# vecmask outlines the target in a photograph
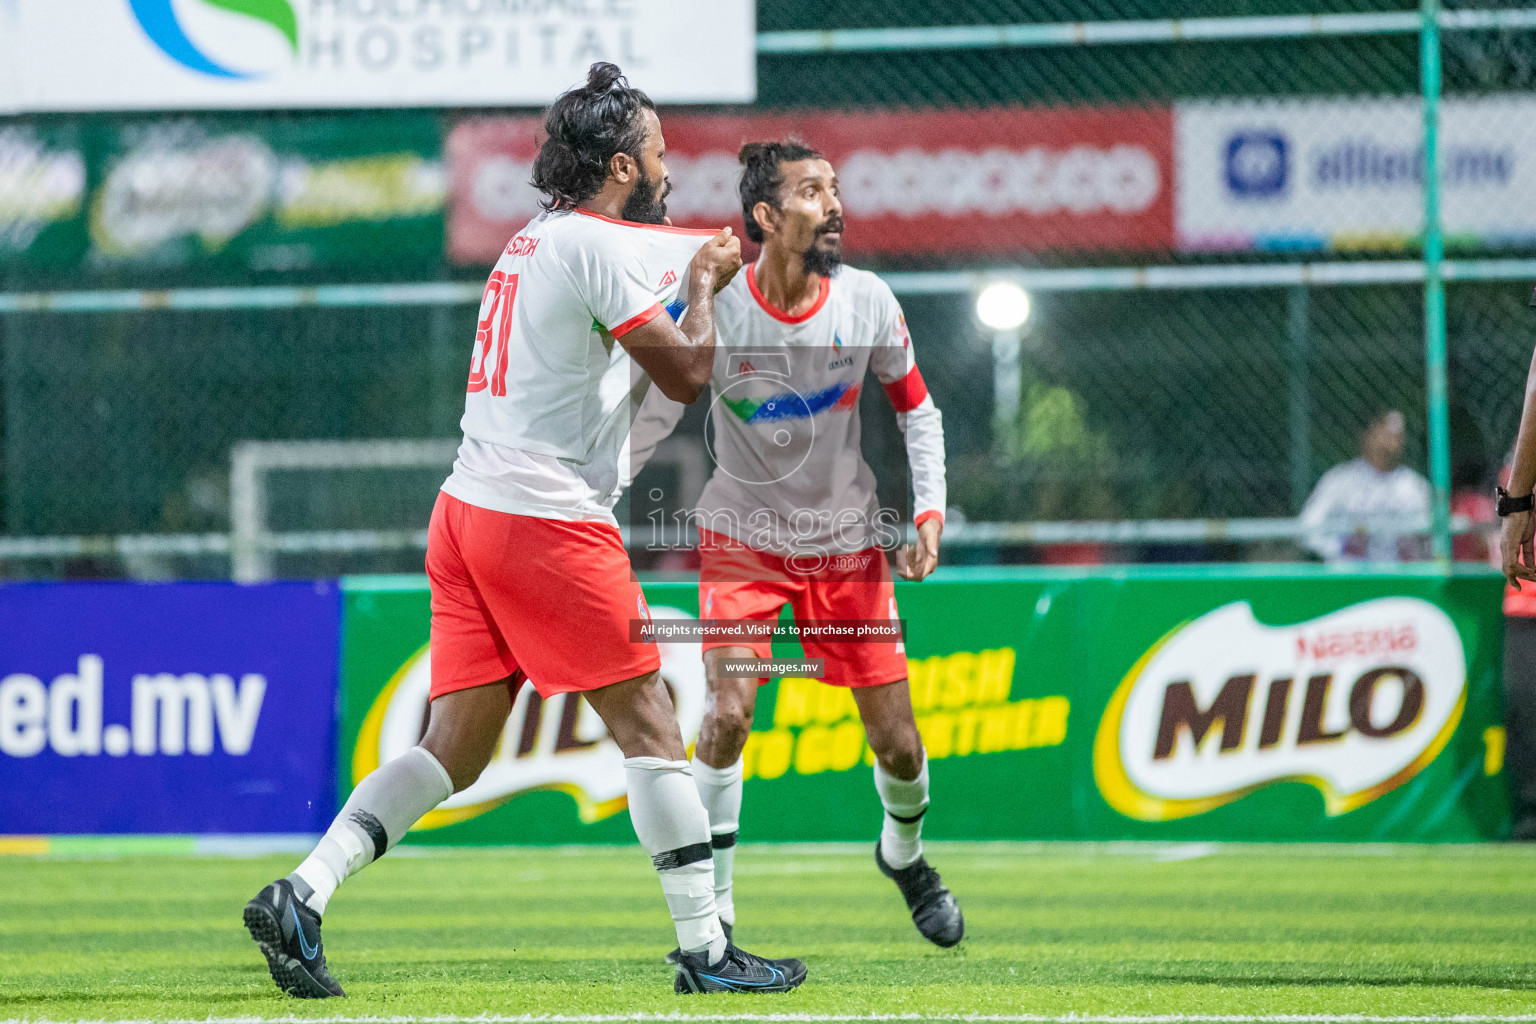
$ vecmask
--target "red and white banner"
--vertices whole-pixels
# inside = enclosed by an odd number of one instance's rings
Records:
[[[890,111],[769,115],[703,115],[662,112],[669,170],[675,188],[667,204],[674,224],[698,227],[741,226],[736,153],[743,142],[797,136],[827,155],[839,173],[847,221],[844,246],[848,254],[938,252],[1007,253],[1056,250],[1169,249],[1173,240],[1172,115],[1168,108],[1042,108],[908,113]],[[490,264],[518,229],[538,212],[538,195],[528,183],[541,129],[537,116],[469,118],[452,129],[447,148],[451,180],[448,251],[455,263]]]

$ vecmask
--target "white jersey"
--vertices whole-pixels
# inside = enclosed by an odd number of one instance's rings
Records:
[[[1299,516],[1306,544],[1326,561],[1388,561],[1413,560],[1423,546],[1422,537],[1429,529],[1431,488],[1423,476],[1404,465],[1383,473],[1362,458],[1335,466],[1321,477]]]
[[[549,519],[613,521],[625,439],[651,381],[615,340],[659,315],[681,316],[689,261],[713,232],[620,222],[575,209],[540,214],[509,243],[489,279],[481,304],[462,426],[464,439],[444,491],[469,504],[498,511]]]
[[[942,419],[919,373],[904,315],[889,287],[875,274],[844,266],[822,279],[820,294],[808,312],[792,317],[772,307],[759,291],[750,265],[716,296],[717,339],[708,440],[716,467],[700,498],[696,521],[700,527],[732,537],[754,549],[781,555],[855,552],[897,541],[905,527],[905,514],[879,509],[873,473],[861,455],[859,397],[867,372],[874,372],[897,411],[912,470],[915,521],[942,516],[946,498]],[[656,392],[648,398],[635,432],[633,467],[626,484],[682,414],[682,407]]]

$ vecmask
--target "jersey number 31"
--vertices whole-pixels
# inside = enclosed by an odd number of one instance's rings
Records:
[[[477,393],[490,387],[492,396],[505,396],[512,312],[518,287],[518,275],[498,271],[491,274],[481,303],[482,314],[477,325],[475,345],[467,388],[469,393]]]

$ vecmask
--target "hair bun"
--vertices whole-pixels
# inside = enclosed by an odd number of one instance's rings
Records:
[[[740,164],[746,165],[765,156],[774,144],[761,142],[750,142],[743,145],[739,151],[738,160]]]
[[[591,92],[598,93],[606,92],[616,84],[624,79],[624,74],[618,66],[609,62],[596,62],[590,66],[586,85],[586,89]]]

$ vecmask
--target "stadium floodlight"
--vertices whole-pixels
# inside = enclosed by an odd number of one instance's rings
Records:
[[[995,331],[1011,331],[1020,328],[1029,318],[1031,306],[1029,294],[1015,282],[1004,280],[989,283],[977,295],[975,306],[976,317],[985,326]]]

